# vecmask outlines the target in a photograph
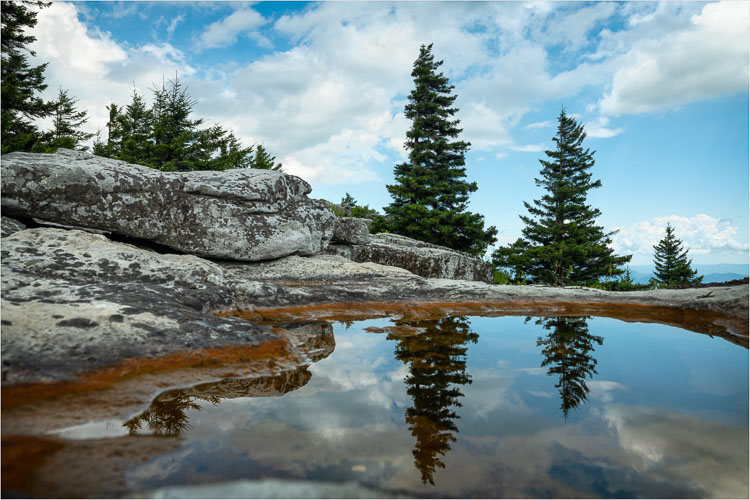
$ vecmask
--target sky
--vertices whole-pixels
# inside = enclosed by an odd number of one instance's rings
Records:
[[[314,188],[311,196],[337,202],[348,192],[361,204],[380,210],[392,201],[385,185],[393,184],[393,168],[408,156],[403,144],[410,124],[403,113],[413,82],[410,72],[422,44],[433,44],[433,54],[454,88],[462,139],[473,144],[466,156],[467,179],[478,184],[468,207],[498,229],[498,246],[520,238],[525,205],[543,194],[534,181],[552,141],[561,108],[584,124],[588,136],[583,145],[596,151],[593,175],[603,186],[589,193],[588,202],[602,212],[597,222],[608,231],[617,231],[612,245],[619,254],[633,254],[632,265],[652,264],[653,249],[670,221],[695,264],[748,263],[749,115],[750,4],[746,2],[424,2],[56,2],[38,12],[34,63],[47,62],[45,98],[53,99],[62,87],[88,112],[90,130],[105,129],[109,103],[128,104],[134,88],[150,100],[152,87],[177,76],[195,102],[194,115],[231,130],[246,144],[262,144],[284,164],[284,172],[304,178]]]

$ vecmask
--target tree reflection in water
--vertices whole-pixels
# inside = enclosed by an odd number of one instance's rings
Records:
[[[145,423],[152,436],[177,436],[182,432],[190,428],[187,410],[200,410],[201,406],[195,402],[202,399],[214,405],[218,404],[221,398],[217,396],[200,397],[188,394],[183,391],[170,391],[155,398],[147,410],[138,416],[130,419],[123,424],[129,431],[131,435],[137,434]]]
[[[409,366],[409,373],[405,380],[408,395],[413,399],[413,406],[406,410],[406,422],[416,442],[413,452],[415,465],[420,472],[423,483],[435,484],[433,477],[437,468],[446,466],[439,458],[450,450],[450,443],[456,441],[454,434],[459,431],[453,420],[460,418],[453,409],[461,406],[460,398],[464,396],[458,387],[472,382],[466,370],[467,342],[477,343],[479,335],[471,331],[469,321],[464,317],[447,317],[439,320],[426,320],[410,322],[397,322],[396,326],[417,329],[420,333],[405,335],[389,334],[388,339],[396,341],[395,357]]]
[[[554,386],[558,389],[562,401],[561,408],[566,421],[570,410],[574,409],[587,400],[589,389],[586,383],[586,378],[592,378],[597,372],[595,368],[597,363],[593,356],[594,344],[602,345],[603,337],[591,335],[588,330],[588,317],[554,317],[537,319],[536,323],[545,329],[551,331],[545,338],[539,337],[536,345],[543,348],[541,352],[544,357],[541,367],[549,367],[547,375],[558,375],[558,383]]]
[[[269,376],[230,379],[198,385],[191,388],[167,391],[159,395],[151,404],[147,410],[123,424],[131,435],[138,434],[145,425],[150,434],[160,436],[177,436],[184,431],[190,429],[188,411],[193,410],[200,411],[201,405],[197,402],[204,401],[216,406],[222,399],[231,399],[243,397],[277,397],[306,385],[312,375],[305,365],[296,369]]]

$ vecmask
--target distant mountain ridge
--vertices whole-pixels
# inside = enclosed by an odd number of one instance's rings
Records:
[[[750,276],[750,264],[697,264],[692,267],[698,270],[699,275],[704,275],[702,283],[711,283],[729,281],[739,279]],[[649,282],[649,279],[654,276],[654,269],[652,265],[634,265],[628,266],[631,271],[631,279],[636,283],[644,284]]]

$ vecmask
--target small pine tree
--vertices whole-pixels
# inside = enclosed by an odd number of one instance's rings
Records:
[[[81,127],[88,122],[87,111],[76,109],[77,99],[69,96],[66,90],[60,88],[57,99],[51,103],[53,123],[52,129],[47,135],[47,147],[52,150],[62,147],[72,149],[86,150],[85,142],[92,138],[95,134],[82,131]]]
[[[667,286],[694,283],[698,283],[702,281],[703,276],[697,276],[697,271],[691,268],[691,260],[687,258],[688,249],[683,250],[682,241],[678,239],[674,236],[674,228],[668,223],[666,227],[666,232],[665,236],[658,244],[653,247],[655,252],[654,255],[655,273],[657,282]]]
[[[620,276],[624,271],[619,267],[628,262],[632,256],[616,256],[610,246],[612,233],[604,233],[601,226],[596,225],[596,218],[602,213],[586,203],[587,194],[590,189],[601,187],[600,180],[592,181],[590,170],[594,165],[593,152],[582,145],[586,135],[582,126],[562,109],[560,113],[557,133],[553,140],[556,144],[555,150],[545,152],[550,160],[539,160],[542,166],[540,179],[535,179],[536,185],[545,189],[546,193],[532,204],[523,203],[531,216],[520,216],[525,225],[522,243],[516,242],[511,248],[499,249],[492,256],[497,267],[514,268],[534,280],[558,286],[573,284],[591,284],[605,277]]]
[[[372,230],[390,232],[481,256],[494,239],[498,231],[493,226],[485,230],[483,215],[467,212],[469,194],[477,190],[477,183],[465,181],[465,154],[471,144],[456,139],[460,133],[459,120],[451,119],[458,110],[452,106],[457,96],[450,93],[455,87],[448,84],[449,79],[437,70],[444,62],[433,60],[432,45],[422,47],[411,74],[415,85],[405,107],[405,116],[412,121],[412,127],[407,133],[406,147],[409,151],[409,161],[394,167],[395,184],[386,186],[393,200],[385,210],[388,216],[375,219]]]
[[[49,116],[50,107],[39,95],[48,87],[44,82],[44,72],[47,65],[30,66],[27,55],[36,55],[26,47],[35,41],[35,37],[28,34],[28,30],[37,24],[37,13],[25,6],[32,3],[39,7],[47,7],[50,3],[31,2],[3,1],[1,10],[2,34],[0,38],[2,49],[2,58],[0,66],[2,85],[1,97],[2,105],[1,134],[2,154],[13,151],[30,151],[36,142],[41,139],[41,134],[37,127],[33,124],[33,120]]]
[[[134,86],[131,101],[121,116],[122,130],[122,142],[118,158],[131,163],[138,163],[150,166],[152,162],[151,157],[153,114],[151,110],[147,108],[144,98],[140,95]]]
[[[342,197],[340,204],[347,212],[348,214],[356,205],[356,200],[347,192],[346,192],[344,197]]]
[[[269,154],[265,149],[263,145],[257,145],[255,149],[255,155],[249,168],[259,169],[276,170],[282,170],[282,163],[275,163],[275,157]]]
[[[193,106],[197,103],[187,93],[187,89],[183,89],[179,79],[169,80],[169,89],[163,81],[161,88],[153,88],[154,102],[152,109],[153,119],[153,146],[151,158],[154,167],[168,171],[186,171],[193,170],[192,165],[196,152],[195,148],[199,138],[198,127],[203,123],[202,119],[194,120],[190,118]]]

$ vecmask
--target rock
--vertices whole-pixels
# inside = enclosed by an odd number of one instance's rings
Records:
[[[369,244],[361,245],[332,245],[325,251],[330,254],[342,256],[357,262],[372,262],[384,265],[403,268],[421,277],[462,280],[492,282],[492,268],[491,264],[469,254],[436,245],[422,242],[402,236],[393,234],[376,234],[370,236]]]
[[[12,153],[2,157],[2,207],[5,214],[32,217],[59,224],[92,228],[150,240],[180,251],[200,256],[252,261],[271,259],[293,254],[310,255],[320,252],[326,247],[333,233],[335,217],[324,201],[308,199],[311,188],[306,182],[296,177],[270,170],[237,169],[220,172],[166,172],[99,157],[83,152],[61,149],[54,154]]]
[[[256,344],[275,339],[289,340],[269,328],[234,318],[218,318],[211,311],[232,306],[236,301],[233,290],[225,281],[222,269],[209,261],[190,255],[165,255],[109,240],[103,236],[75,230],[37,228],[18,232],[2,239],[2,377],[3,383],[44,382],[67,380],[79,374],[109,366],[129,357],[156,357],[187,350],[214,347],[218,345]]]
[[[8,217],[0,217],[1,234],[2,238],[8,236],[16,232],[26,229],[26,226],[20,222],[14,219]]]
[[[348,217],[336,218],[336,222],[332,242],[360,245],[367,244],[370,239],[369,230],[372,220],[368,219]]]

